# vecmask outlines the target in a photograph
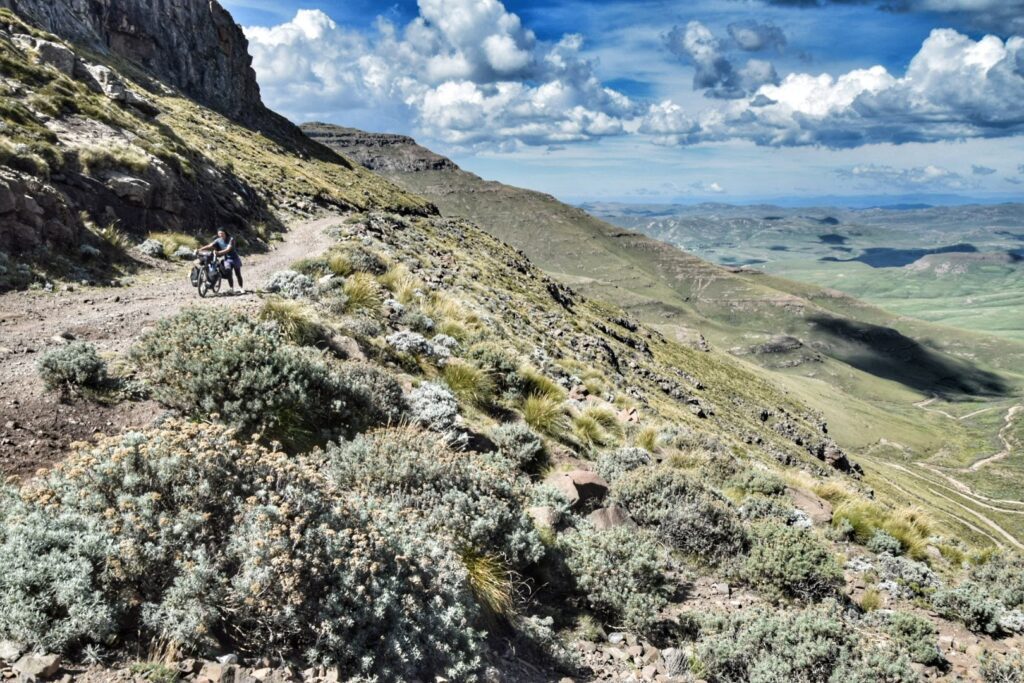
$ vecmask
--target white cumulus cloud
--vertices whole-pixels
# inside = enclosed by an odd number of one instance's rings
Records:
[[[547,145],[621,134],[626,121],[636,117],[637,105],[626,96],[604,85],[594,73],[594,65],[582,56],[583,37],[571,34],[554,43],[542,42],[497,0],[419,0],[420,15],[403,27],[379,18],[374,31],[366,34],[340,26],[321,10],[299,10],[291,21],[275,26],[245,28],[266,102],[294,119],[344,118],[345,112],[359,110],[390,112],[392,118],[407,120],[428,137],[463,146]]]

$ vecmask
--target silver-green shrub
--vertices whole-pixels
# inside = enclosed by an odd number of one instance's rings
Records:
[[[981,585],[972,581],[967,581],[955,587],[940,589],[932,595],[931,602],[935,610],[945,617],[963,622],[966,627],[973,631],[993,634],[1000,631],[999,621],[1004,611],[1003,605],[997,600],[993,599]]]
[[[923,617],[911,612],[894,611],[885,613],[881,612],[872,613],[873,620],[880,621],[883,629],[893,640],[896,647],[907,655],[911,661],[927,665],[940,665],[944,660],[937,646],[936,637],[936,630],[932,622]]]
[[[421,426],[432,431],[443,433],[449,432],[456,427],[459,415],[459,406],[454,394],[446,387],[437,383],[427,382],[414,389],[408,396],[408,402],[410,415],[415,422]]]
[[[749,555],[743,565],[742,574],[745,580],[771,599],[793,598],[814,601],[838,595],[843,583],[842,571],[831,552],[809,530],[796,528],[772,522],[763,522],[752,526],[753,544]]]
[[[877,530],[866,545],[868,549],[877,554],[887,553],[894,556],[903,554],[903,547],[900,541],[883,530]]]
[[[1024,683],[1024,654],[1017,652],[1011,652],[1004,655],[985,653],[979,658],[981,676],[985,683]]]
[[[727,485],[735,488],[747,494],[757,494],[765,496],[781,496],[785,494],[786,485],[777,475],[760,469],[751,468],[743,471],[730,478]]]
[[[337,370],[319,351],[289,345],[274,323],[264,323],[224,311],[194,308],[162,321],[132,348],[132,356],[159,400],[200,418],[216,413],[227,423],[249,430],[265,430],[269,435],[294,443],[341,435],[350,436],[367,428],[395,420],[402,409],[397,382],[383,374],[354,364]]]
[[[748,544],[747,535],[733,506],[723,497],[677,469],[669,467],[643,467],[627,473],[619,478],[612,489],[612,501],[628,510],[635,521],[644,526],[655,527],[665,542],[687,554],[709,562],[716,562],[744,553]]]
[[[621,476],[640,467],[651,464],[653,459],[650,453],[643,448],[631,447],[626,447],[603,452],[598,456],[596,469],[599,475],[611,484]]]
[[[1006,609],[1024,608],[1024,557],[1003,554],[994,556],[984,563],[973,569],[971,573],[971,580],[985,587],[991,596],[1002,604]]]
[[[491,432],[491,439],[497,447],[500,454],[511,461],[521,470],[525,472],[535,472],[543,463],[547,457],[547,453],[543,440],[524,423],[516,422],[502,425]]]
[[[279,294],[284,297],[294,299],[311,297],[315,289],[315,283],[310,277],[294,270],[283,270],[272,273],[265,286],[266,291]]]
[[[494,459],[451,451],[444,438],[415,428],[383,429],[357,437],[354,441],[330,447],[327,452],[331,479],[338,487],[401,509],[414,510],[426,528],[458,547],[503,558],[513,568],[520,569],[540,559],[543,550],[530,518],[524,513],[523,504],[529,494],[529,482],[507,466],[500,466]]]
[[[911,683],[918,680],[906,658],[890,651],[881,651],[860,642],[855,624],[847,623],[836,615],[840,612],[839,604],[831,603],[821,607],[781,612],[758,607],[723,616],[714,616],[706,620],[702,630],[705,635],[697,648],[697,664],[701,677],[712,683],[821,683],[825,682],[846,683]]]
[[[106,364],[99,356],[94,345],[87,342],[72,342],[72,343],[49,350],[38,361],[37,370],[47,389],[100,388],[108,378]]]
[[[668,602],[668,589],[665,573],[668,569],[665,552],[652,532],[621,527],[600,531],[587,524],[581,524],[575,531],[559,536],[559,546],[563,551],[566,565],[581,596],[589,606],[603,616],[610,624],[643,633],[651,630]]]
[[[190,654],[205,655],[215,648],[268,653],[339,665],[358,675],[390,680],[443,676],[466,680],[480,664],[480,634],[472,626],[479,617],[459,555],[428,532],[414,514],[374,507],[353,493],[332,489],[314,464],[236,440],[228,428],[169,420],[161,429],[108,439],[74,455],[47,476],[29,484],[19,493],[6,491],[0,513],[0,636],[35,648],[68,653],[92,644],[127,650],[159,643]]]
[[[911,598],[930,594],[941,587],[941,580],[926,564],[902,557],[883,554],[878,557],[878,565],[879,573],[884,582],[890,583],[896,591],[906,598]]]

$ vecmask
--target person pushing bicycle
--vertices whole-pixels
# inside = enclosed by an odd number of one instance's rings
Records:
[[[242,262],[237,250],[236,240],[222,227],[217,233],[217,238],[209,244],[200,248],[198,252],[213,252],[216,256],[224,258],[224,269],[230,288],[230,293],[235,293],[234,282],[234,276],[238,281],[238,294],[245,294],[241,270]]]

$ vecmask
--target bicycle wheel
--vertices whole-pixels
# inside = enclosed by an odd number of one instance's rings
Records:
[[[211,283],[211,288],[215,293],[219,293],[224,278],[218,274],[214,276],[214,277]]]
[[[199,275],[199,281],[197,286],[197,290],[200,297],[205,297],[210,290],[210,285],[206,271],[203,269]]]

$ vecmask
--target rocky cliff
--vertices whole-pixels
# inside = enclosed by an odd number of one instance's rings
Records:
[[[150,75],[180,90],[200,102],[234,119],[252,119],[263,112],[259,89],[248,52],[248,43],[241,29],[216,0],[42,0],[0,0],[0,7],[8,8],[42,28],[65,39],[131,62]]]
[[[308,137],[356,161],[370,170],[385,173],[394,173],[460,170],[454,162],[420,145],[411,137],[393,134],[369,132],[322,123],[306,123],[300,127]]]

